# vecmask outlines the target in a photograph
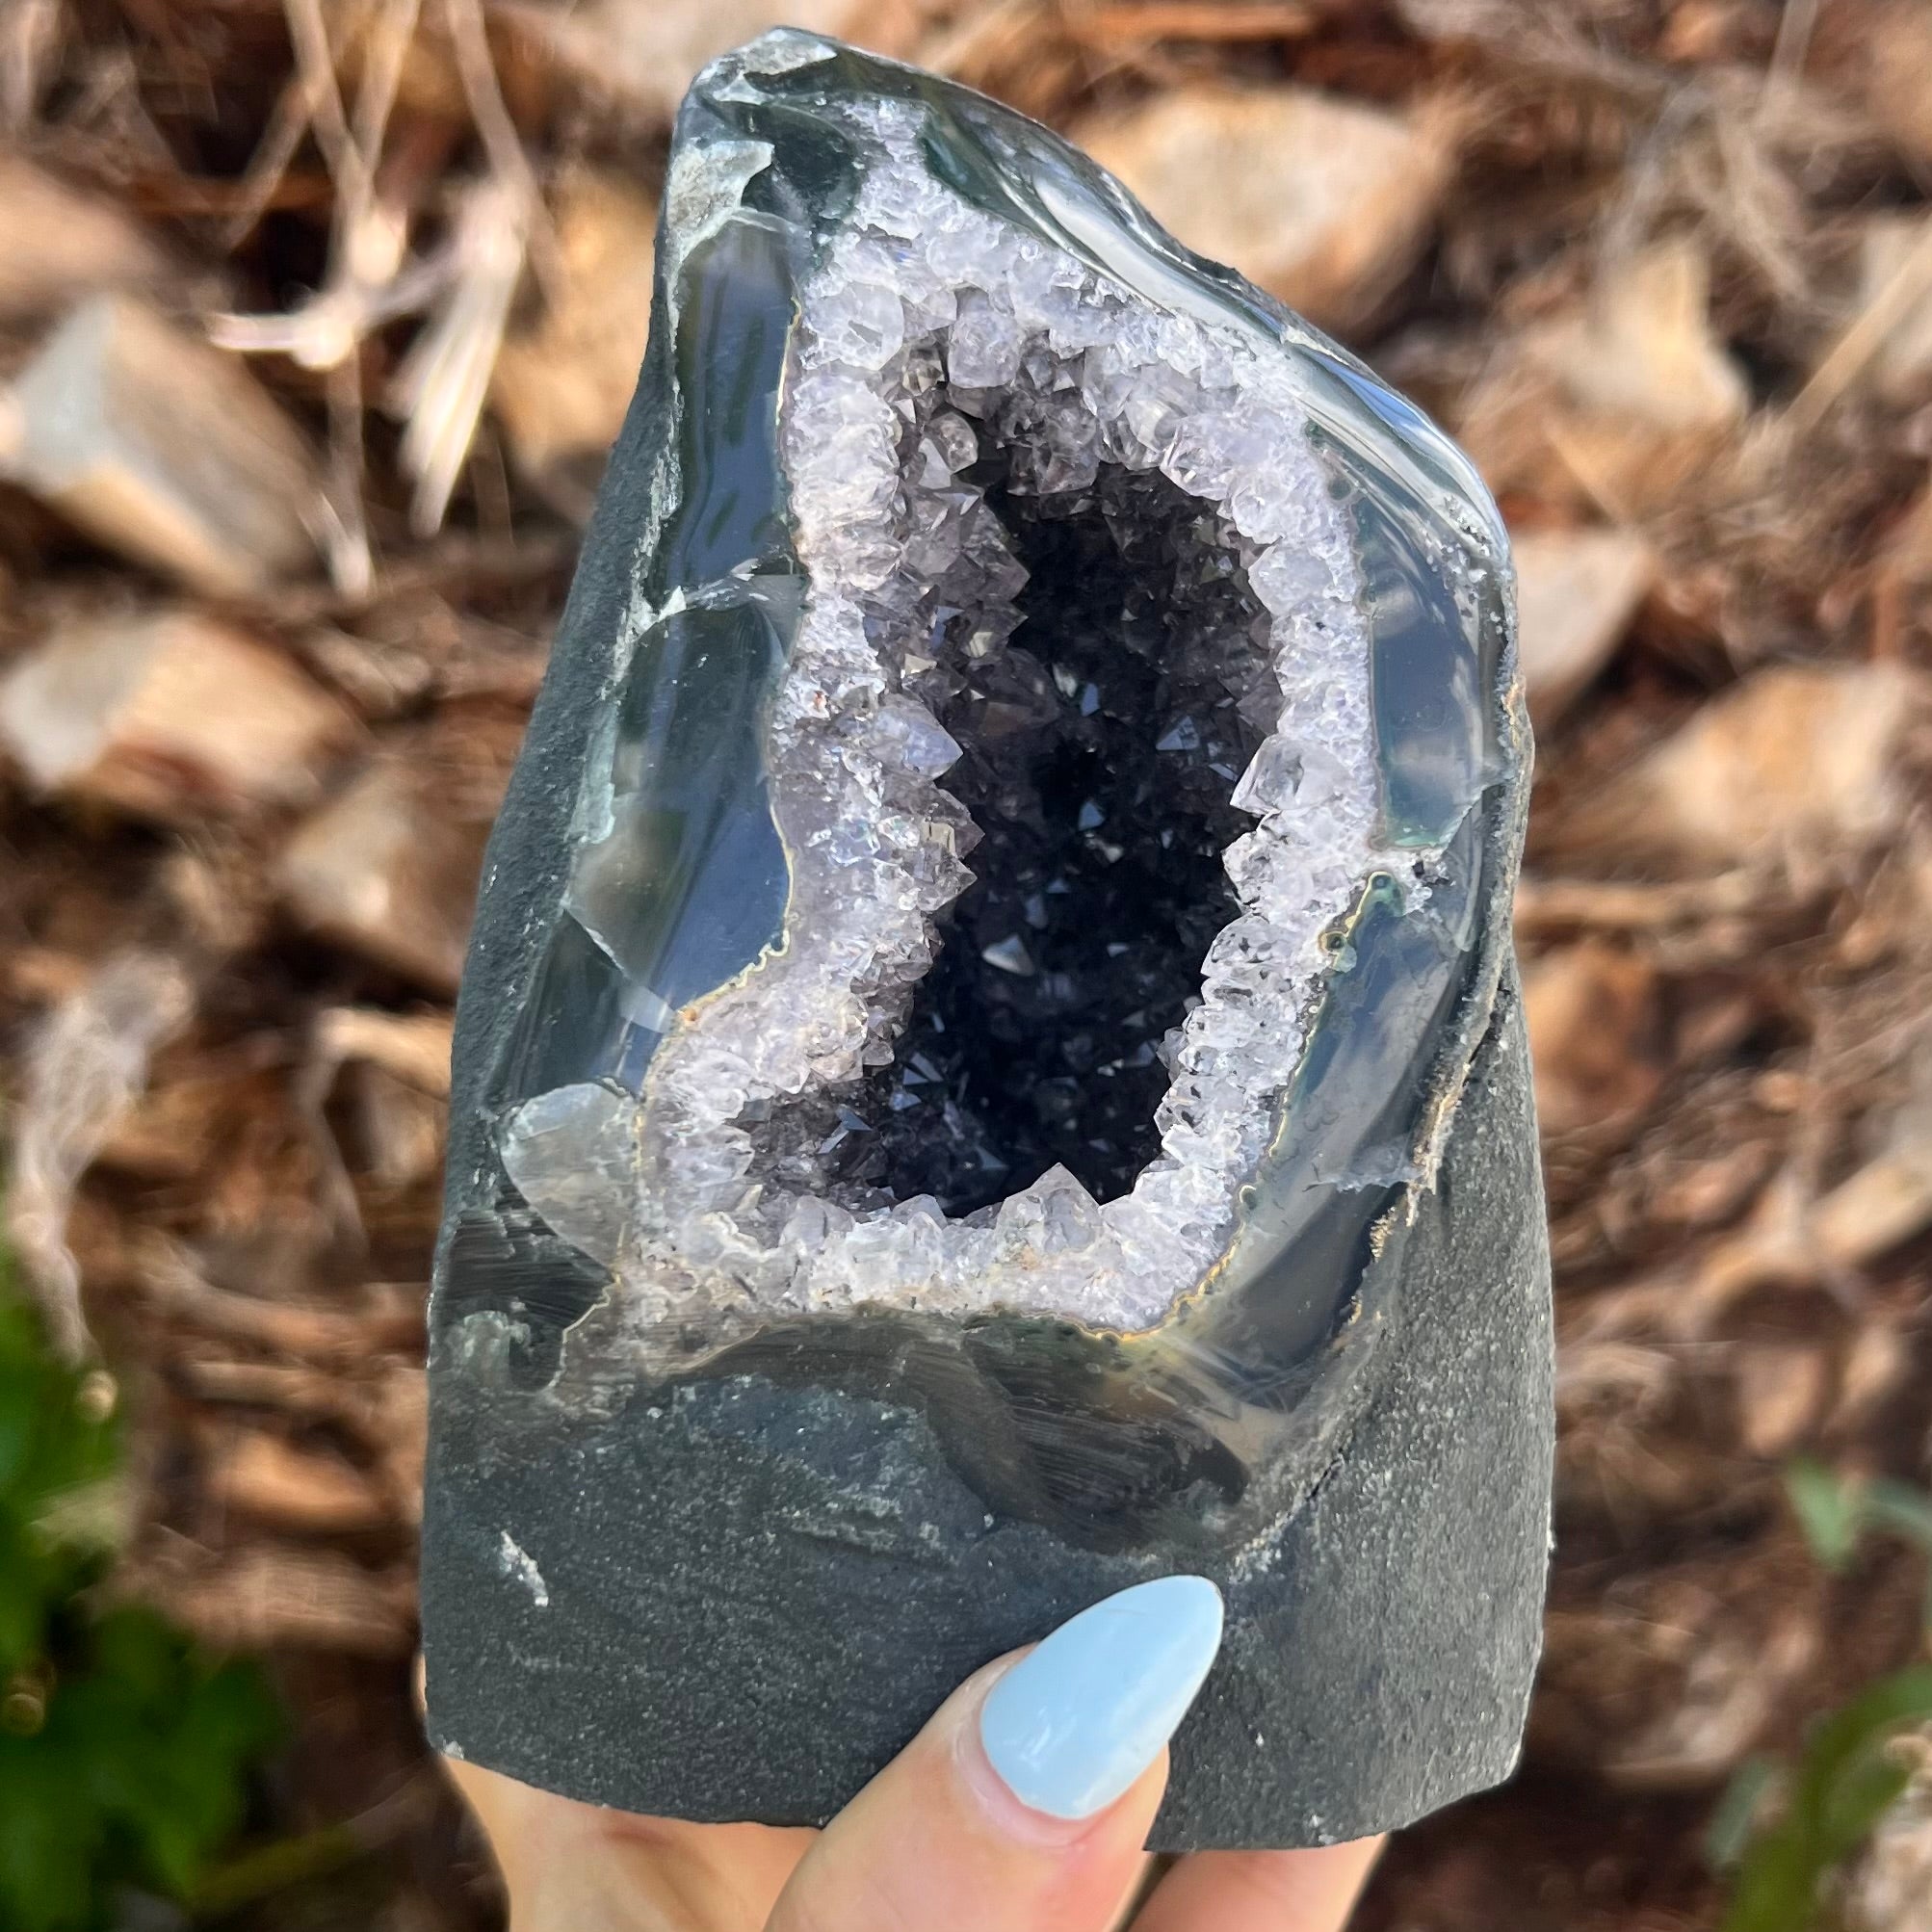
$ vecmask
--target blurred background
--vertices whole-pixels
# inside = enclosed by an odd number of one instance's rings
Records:
[[[1557,1537],[1546,1662],[1519,1778],[1405,1836],[1373,1886],[1364,1932],[1932,1928],[1927,1293],[1932,1256],[1932,6],[1910,0],[3,0],[0,53],[0,1075],[11,1285],[0,1292],[0,1926],[478,1932],[502,1922],[489,1865],[419,1743],[410,1687],[424,1298],[438,1201],[451,1013],[477,868],[646,332],[655,200],[674,101],[701,60],[780,18],[846,35],[986,89],[1088,144],[1183,238],[1303,308],[1446,422],[1477,457],[1516,533],[1539,781],[1519,920],[1546,1137],[1561,1352]]]

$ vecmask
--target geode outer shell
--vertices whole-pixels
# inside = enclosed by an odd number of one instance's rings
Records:
[[[1507,929],[1527,778],[1504,533],[1469,463],[1424,419],[1296,317],[1164,236],[1111,181],[1049,133],[964,90],[784,30],[707,68],[679,116],[666,197],[651,345],[488,861],[458,1015],[448,1199],[434,1294],[423,1598],[431,1734],[443,1749],[575,1796],[684,1818],[822,1822],[901,1747],[960,1677],[1115,1588],[1182,1568],[1214,1576],[1229,1602],[1225,1650],[1179,1737],[1156,1847],[1297,1845],[1381,1831],[1503,1776],[1514,1762],[1540,1628],[1552,1445],[1548,1267],[1528,1073]]]

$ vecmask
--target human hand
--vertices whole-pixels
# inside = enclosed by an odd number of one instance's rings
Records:
[[[823,1831],[699,1824],[624,1815],[555,1796],[459,1762],[447,1767],[489,1833],[509,1895],[512,1932],[1108,1932],[1131,1923],[1134,1932],[1340,1932],[1380,1844],[1375,1840],[1301,1852],[1201,1852],[1180,1859],[1127,1919],[1149,1870],[1143,1844],[1166,1785],[1167,1740],[1194,1697],[1219,1645],[1222,1606],[1212,1585],[1197,1578],[1169,1578],[1121,1592],[1069,1621],[1035,1648],[989,1663],[952,1695],[919,1735]]]

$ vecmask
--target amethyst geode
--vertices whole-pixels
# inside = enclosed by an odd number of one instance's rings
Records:
[[[1547,1254],[1507,921],[1527,776],[1503,531],[1469,463],[1422,417],[1305,324],[1170,241],[1104,175],[1049,133],[961,89],[784,30],[708,68],[680,114],[666,188],[652,344],[488,862],[459,1014],[448,1212],[436,1280],[425,1585],[431,1728],[445,1748],[582,1797],[690,1817],[820,1820],[841,1805],[970,1668],[1117,1586],[1178,1567],[1214,1575],[1230,1605],[1224,1656],[1180,1739],[1157,1844],[1292,1844],[1380,1829],[1501,1776],[1513,1762],[1540,1625],[1551,1446]]]

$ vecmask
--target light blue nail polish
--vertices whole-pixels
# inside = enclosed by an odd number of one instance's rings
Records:
[[[1030,1809],[1062,1818],[1084,1818],[1106,1808],[1132,1786],[1178,1726],[1200,1687],[1220,1643],[1224,1611],[1218,1590],[1204,1578],[1179,1575],[1137,1585],[1104,1600],[1067,1621],[995,1683],[982,1707],[979,1722],[984,1754],[1005,1784]]]

